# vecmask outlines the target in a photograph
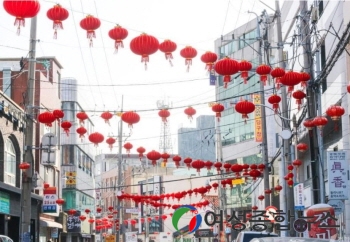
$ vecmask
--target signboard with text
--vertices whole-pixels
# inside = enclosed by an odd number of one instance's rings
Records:
[[[329,200],[336,199],[348,199],[348,183],[347,174],[348,170],[347,155],[347,151],[327,151],[327,159],[328,167],[327,165],[329,196]]]
[[[57,213],[57,206],[56,200],[58,199],[56,187],[50,187],[45,189],[44,190],[44,195],[43,199],[42,212],[45,213]]]
[[[0,192],[0,213],[9,214],[10,212],[10,198],[9,194],[4,192]]]
[[[303,183],[295,183],[294,186],[294,202],[295,210],[297,210],[301,211],[305,209],[304,202],[304,187]]]
[[[262,128],[261,111],[261,106],[256,106],[255,109],[255,122],[254,126],[255,140],[257,142],[261,142],[263,141],[262,132]],[[260,104],[261,104],[261,101],[260,94],[253,94],[253,102],[255,105]]]

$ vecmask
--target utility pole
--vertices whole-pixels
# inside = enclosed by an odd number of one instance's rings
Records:
[[[30,164],[30,168],[22,172],[22,183],[21,206],[21,223],[20,240],[23,242],[31,242],[31,204],[32,182],[33,170],[35,169],[35,165],[32,152],[34,133],[34,99],[35,83],[36,47],[36,43],[37,17],[36,16],[31,19],[30,40],[29,51],[29,60],[28,79],[26,99],[25,105],[26,113],[27,117],[26,118],[25,140],[24,155],[24,161]]]
[[[120,192],[121,188],[120,188],[122,180],[122,144],[123,134],[122,136],[123,128],[123,124],[122,120],[119,121],[118,134],[118,176],[117,183],[118,191],[116,192]],[[117,199],[117,215],[119,222],[119,230],[117,231],[117,235],[116,242],[119,242],[122,228],[122,217],[123,209],[121,209],[121,203],[120,199]],[[122,98],[121,105],[122,109],[123,109],[123,95]],[[123,111],[123,110],[121,110],[121,114]]]

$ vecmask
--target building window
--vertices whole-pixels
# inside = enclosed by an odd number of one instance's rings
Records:
[[[60,100],[60,88],[61,80],[61,76],[60,72],[57,71],[57,78],[58,92],[58,97]]]
[[[5,147],[5,158],[4,169],[5,175],[4,173],[5,178],[5,180],[4,178],[5,183],[15,186],[16,176],[16,159],[15,150],[12,142],[9,138],[6,140]]]
[[[11,68],[4,68],[3,71],[3,92],[10,98],[12,98],[11,92],[12,88],[11,89],[12,84],[11,75]]]

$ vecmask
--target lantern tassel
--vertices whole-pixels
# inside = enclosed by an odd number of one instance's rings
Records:
[[[289,93],[293,92],[294,88],[294,86],[288,86],[288,93]]]
[[[276,78],[275,82],[276,86],[276,89],[279,90],[281,86],[280,78]]]
[[[116,40],[115,43],[115,53],[118,53],[118,49],[119,47],[124,48],[124,46],[122,40]]]
[[[297,99],[296,102],[298,109],[299,112],[301,105],[301,99]]]
[[[65,134],[66,132],[67,137],[69,137],[69,131],[71,130],[67,129],[64,129]]]
[[[266,75],[262,75],[260,78],[260,79],[263,83],[264,86],[266,86],[267,76]]]
[[[242,80],[243,78],[243,83],[246,84],[247,84],[247,82],[248,72],[246,71],[242,71],[241,74]]]
[[[25,19],[20,17],[16,17],[14,24],[16,26],[18,26],[17,31],[17,35],[20,35],[20,29],[21,25],[23,27],[25,27]]]
[[[273,109],[274,109],[276,115],[278,113],[279,105],[278,103],[274,103],[273,105]]]

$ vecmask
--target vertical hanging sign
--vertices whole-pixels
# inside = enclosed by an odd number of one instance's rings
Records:
[[[255,141],[257,142],[261,142],[263,141],[262,132],[262,124],[261,109],[262,107],[256,104],[261,104],[261,99],[259,94],[253,94],[253,103],[256,105],[255,110],[255,121],[254,125]]]
[[[329,200],[336,199],[348,199],[348,181],[347,176],[348,170],[347,155],[347,151],[327,151],[327,164],[328,164],[327,168],[328,176]]]

